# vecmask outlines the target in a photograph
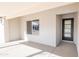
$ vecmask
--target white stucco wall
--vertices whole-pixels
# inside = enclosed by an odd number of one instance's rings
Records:
[[[59,45],[61,43],[62,39],[62,16],[60,15],[56,15],[56,24],[57,22],[56,27],[56,45]]]
[[[21,39],[20,32],[20,19],[18,18],[12,18],[14,19],[9,19],[7,25],[8,23],[8,27],[9,33],[8,31],[9,35],[9,40],[8,38],[7,42],[12,41],[16,41]]]
[[[38,12],[38,13],[30,14],[30,15],[26,15],[21,17],[22,20],[21,20],[21,35],[23,39],[25,39],[25,40],[29,40],[34,42],[42,43],[42,44],[46,44],[46,45],[54,46],[55,47],[58,43],[57,43],[58,40],[56,38],[58,34],[56,34],[56,29],[57,29],[56,25],[57,25],[57,23],[56,20],[57,18],[56,18],[56,15],[60,15],[61,14],[73,13],[73,12],[77,12],[79,10],[77,9],[79,5],[78,4],[73,4],[73,5],[63,6],[63,7],[59,7],[59,8],[51,9],[46,11]],[[27,34],[27,27],[26,27],[27,25],[26,25],[26,21],[35,20],[35,19],[39,19],[39,22],[40,22],[40,30],[39,30],[39,35],[29,35]],[[75,35],[76,36],[76,35]],[[76,38],[76,37],[75,37]],[[60,41],[60,40],[59,40]],[[76,42],[76,41],[75,41]]]
[[[57,17],[54,15],[50,14],[51,12],[49,11],[45,12],[42,12],[45,14],[39,13],[35,14],[22,17],[21,20],[22,18],[21,23],[22,27],[21,25],[21,31],[22,35],[21,35],[23,39],[28,40],[35,42],[36,42],[48,45],[53,46],[55,46],[56,42],[55,41],[56,36],[55,38],[56,34],[55,36],[56,32],[56,28],[54,27],[56,27],[55,22],[56,24],[56,20],[53,20]],[[39,19],[39,24],[40,24],[39,28],[40,26],[39,31],[39,35],[35,35],[27,34],[27,21],[34,20],[36,19]],[[50,13],[49,13],[49,12],[50,12]]]
[[[78,30],[77,35],[77,45],[78,57],[79,55],[79,10],[78,12],[78,16],[77,27],[78,25],[77,30]]]
[[[26,40],[26,41],[33,41],[33,42],[38,42],[38,43],[45,44],[45,45],[53,46],[53,47],[56,47],[56,45],[59,43],[61,39],[57,39],[58,37],[57,37],[58,36],[58,33],[56,31],[58,29],[58,27],[56,27],[59,21],[59,19],[58,22],[56,22],[57,20],[56,20],[57,18],[56,18],[56,15],[67,14],[67,13],[73,13],[73,12],[76,12],[79,13],[79,4],[77,3],[76,4],[68,5],[67,6],[62,6],[62,7],[54,8],[54,9],[50,9],[45,11],[39,12],[38,13],[34,13],[35,14],[25,15],[25,16],[21,16],[21,18],[20,18],[20,28],[18,29],[19,26],[15,27],[16,29],[15,31],[16,31],[16,33],[18,33],[18,34],[16,34],[15,38],[18,38],[16,36],[18,36],[19,38]],[[26,21],[35,20],[35,19],[39,19],[40,27],[39,29],[41,29],[39,30],[39,35],[29,35],[27,34],[27,25],[26,25]],[[76,28],[74,32],[75,33],[74,35],[74,38],[75,39],[74,42],[76,43],[77,46],[79,51],[79,46],[78,45],[79,45],[79,25],[78,22],[79,22],[79,14],[78,14],[78,20],[75,20],[75,24],[74,25],[75,25],[75,27],[77,28],[77,33],[76,33]],[[13,37],[14,34],[11,34],[12,35],[12,38],[11,39],[13,39],[14,37]],[[20,33],[18,33],[18,30],[20,29]],[[11,33],[13,33],[14,32],[14,30],[11,31]],[[17,22],[18,24],[19,20],[15,22],[16,23]],[[12,22],[14,22],[13,20]],[[20,34],[20,36],[18,36]],[[77,23],[76,22],[77,22]],[[11,27],[12,28],[12,27]],[[10,39],[10,38],[9,38]],[[16,40],[16,39],[15,39]]]

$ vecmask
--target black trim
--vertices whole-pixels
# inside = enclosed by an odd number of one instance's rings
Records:
[[[74,25],[74,18],[64,18],[66,19],[62,19],[62,40],[64,40],[73,41],[73,37]],[[64,24],[65,20],[71,20],[71,38],[67,37],[64,37]]]

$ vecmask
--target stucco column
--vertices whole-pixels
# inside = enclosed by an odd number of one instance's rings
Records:
[[[79,55],[79,10],[78,12],[78,16],[77,27],[77,45],[78,57]]]
[[[9,41],[9,30],[8,19],[7,21],[6,17],[2,18],[4,19],[4,43],[10,42]]]
[[[5,39],[4,28],[4,18],[2,17],[0,17],[0,44],[5,43]]]
[[[9,38],[9,36],[8,33],[9,35],[8,28],[9,30],[8,25],[8,21],[4,18],[6,17],[0,17],[0,44],[2,44],[6,43]]]

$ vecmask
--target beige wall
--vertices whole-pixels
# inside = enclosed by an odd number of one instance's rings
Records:
[[[22,21],[21,19],[21,35],[24,40],[24,37],[27,41],[28,40],[40,43],[52,46],[56,47],[54,46],[58,45],[55,43],[57,42],[56,37],[57,36],[56,31],[57,27],[56,26],[57,22],[56,21],[57,17],[56,19],[56,15],[65,14],[69,13],[78,12],[78,7],[79,5],[77,4],[73,4],[75,5],[70,5],[57,8],[48,10],[46,11],[41,12],[33,14],[23,16],[22,18],[21,16]],[[26,27],[27,29],[26,25],[26,21],[35,20],[35,19],[39,19],[40,24],[40,28],[39,35],[29,35],[26,33],[27,31]]]
[[[62,16],[60,15],[56,15],[56,24],[57,22],[56,27],[56,45],[60,44],[62,39]]]
[[[22,19],[21,22],[21,26],[22,24],[21,29],[21,34],[23,35],[21,35],[23,39],[28,40],[35,42],[36,42],[48,45],[53,46],[55,45],[55,36],[56,28],[54,27],[57,27],[53,24],[57,23],[54,21],[57,21],[52,19],[55,18],[53,19],[57,18],[53,15],[49,13],[49,11],[46,12],[40,13],[39,13],[31,15],[25,16],[20,19]],[[32,20],[36,20],[34,19],[39,19],[40,26],[39,30],[39,34],[37,35],[31,35],[27,34],[27,26],[26,22]]]
[[[12,20],[11,22],[12,22],[11,24],[9,21],[10,25],[9,23],[10,27],[10,28],[12,31],[10,31],[11,35],[11,40],[13,40],[13,38],[16,40],[14,37],[14,33],[11,33],[15,31],[17,34],[18,32],[18,34],[15,35],[17,36],[20,38],[21,38],[28,41],[29,39],[31,41],[40,43],[48,45],[53,46],[55,47],[57,44],[57,38],[56,40],[57,36],[57,31],[56,33],[57,27],[56,28],[57,24],[56,20],[57,22],[56,18],[57,20],[56,15],[71,13],[76,12],[78,13],[79,11],[79,4],[77,3],[74,4],[65,6],[64,6],[52,9],[51,9],[44,11],[32,14],[23,16],[22,15],[20,19],[21,19],[20,25],[21,27],[20,28],[21,30],[20,34],[18,31],[19,29],[18,28],[19,26],[17,26],[16,26],[18,22],[20,21],[16,21],[16,22]],[[40,26],[39,35],[28,35],[27,32],[27,28],[26,21],[35,20],[35,19],[39,19]],[[15,30],[12,30],[13,27],[11,26],[14,26],[15,25],[16,27],[13,28],[17,28],[15,29],[17,30],[13,29]],[[79,37],[76,37],[75,39],[76,41]],[[75,24],[76,27],[78,25],[79,28],[78,22],[76,26]],[[12,24],[14,23],[16,24]],[[19,36],[17,35],[21,35]],[[76,34],[75,36],[77,36]]]
[[[9,29],[9,40],[7,40],[7,42],[10,41],[20,40],[21,39],[20,32],[20,19],[19,18],[16,18],[8,20],[8,23],[9,27],[8,25]]]
[[[63,16],[62,17],[63,18],[68,17],[75,17],[74,24],[75,28],[74,26],[74,42],[77,46],[78,50],[79,53],[79,45],[78,47],[79,43],[79,3],[75,3],[75,4],[64,6],[52,9],[51,9],[44,11],[36,13],[23,16],[22,15],[19,19],[17,18],[12,19],[8,20],[8,25],[10,25],[6,27],[9,27],[8,31],[9,35],[8,42],[10,40],[14,40],[23,39],[27,41],[31,41],[36,42],[47,45],[51,46],[56,47],[56,45],[58,45],[60,43],[61,37],[60,38],[61,34],[60,36],[61,33],[58,33],[58,29],[59,25],[60,25],[61,25],[61,21],[58,20],[56,14],[57,15],[59,15],[66,14]],[[31,35],[27,34],[27,26],[26,22],[32,20],[36,20],[34,19],[39,19],[40,26],[39,30],[40,28],[39,33],[39,35]],[[73,13],[76,12],[76,14],[68,15],[69,13]],[[60,32],[61,32],[61,28],[60,27]],[[77,21],[77,17],[78,15],[78,19]],[[61,18],[61,17],[58,17],[59,18]],[[56,24],[60,24],[58,25]],[[59,37],[60,39],[58,39]]]

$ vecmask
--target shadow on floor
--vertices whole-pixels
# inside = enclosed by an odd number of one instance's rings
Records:
[[[42,53],[43,52],[45,51],[40,51],[40,52],[27,56],[25,57],[31,57]]]
[[[55,47],[53,47],[45,45],[32,42],[28,41],[30,42],[24,42],[20,44],[22,44],[30,46],[41,50],[43,51],[27,56],[28,57],[34,56],[44,52],[48,52],[62,57],[77,57],[78,56],[77,52],[77,48],[76,48],[75,44],[72,43],[62,42],[61,43],[59,46]]]

